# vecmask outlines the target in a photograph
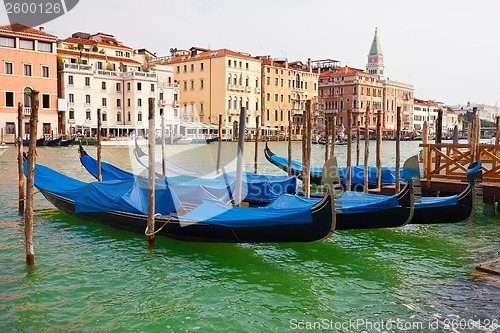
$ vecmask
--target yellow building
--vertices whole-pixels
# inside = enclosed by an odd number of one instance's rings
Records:
[[[180,112],[181,127],[190,122],[197,122],[217,124],[220,115],[222,115],[224,125],[230,128],[235,128],[238,122],[241,106],[246,107],[247,113],[246,122],[249,129],[256,127],[256,116],[260,116],[261,96],[261,61],[248,54],[225,49],[213,50],[193,47],[188,51],[173,51],[173,56],[158,58],[155,64],[170,65],[174,68],[174,79],[179,84],[180,94],[179,108]]]
[[[277,133],[284,135],[288,133],[289,121],[295,115],[299,122],[307,100],[315,101],[318,95],[318,79],[319,75],[317,71],[313,71],[310,59],[306,65],[299,61],[290,63],[286,60],[271,59],[269,56],[261,57],[262,62],[262,96],[263,104],[261,124],[265,128],[278,129]],[[300,134],[301,126],[297,126],[296,130],[291,132],[294,134]]]

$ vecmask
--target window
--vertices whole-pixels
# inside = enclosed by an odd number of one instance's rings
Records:
[[[228,62],[228,66],[231,66],[231,60],[229,58]]]
[[[39,41],[38,44],[38,51],[44,52],[48,52],[51,53],[52,51],[52,43],[43,42]]]
[[[190,90],[194,90],[194,80],[191,80],[190,83]]]
[[[138,97],[137,104],[138,107],[142,107],[142,100],[143,99],[139,98]]]
[[[106,83],[107,82],[103,81],[101,83],[101,88],[102,90],[106,90]]]
[[[103,122],[107,122],[107,113],[105,112],[103,112],[101,116],[102,116],[102,120]]]
[[[51,124],[49,123],[43,123],[43,134],[51,134]]]
[[[90,95],[86,95],[86,99],[85,100],[86,102],[84,103],[90,104],[91,102],[91,96]]]
[[[97,64],[97,69],[102,70],[103,68],[103,63],[100,61],[98,61]]]
[[[5,92],[5,106],[8,107],[14,107],[14,93],[12,92]]]
[[[85,77],[85,85],[86,87],[90,87],[90,77]]]
[[[117,122],[121,123],[119,122],[123,121],[121,119],[121,114],[119,111],[117,114]]]
[[[184,65],[183,67],[183,71],[186,72],[187,72],[187,65]]]
[[[43,94],[42,97],[42,108],[47,109],[51,108],[50,107],[50,95],[48,94]]]
[[[268,122],[270,119],[270,111],[268,108],[266,111],[266,118]]]
[[[267,93],[266,97],[267,97],[266,99],[269,103],[270,99],[270,93]]]
[[[275,94],[275,96],[274,101],[277,102],[278,102],[278,94]]]
[[[200,70],[203,71],[204,69],[204,63],[200,63]]]
[[[121,99],[117,99],[117,104],[116,102],[117,108],[121,108]]]
[[[141,91],[142,89],[142,84],[143,83],[139,82],[137,84],[137,91]]]
[[[105,107],[107,106],[107,99],[106,98],[102,98],[102,106]]]
[[[204,88],[204,81],[202,78],[200,81],[200,89],[203,90]]]
[[[177,66],[177,70],[176,68],[177,73],[180,73],[180,66]]]
[[[34,42],[29,40],[20,40],[19,48],[21,49],[34,50]]]
[[[121,83],[116,83],[116,92],[121,92]]]
[[[245,66],[248,71],[249,68],[249,63],[247,62]]]
[[[269,85],[270,85],[270,77],[266,77],[266,84]]]
[[[279,82],[277,77],[276,79],[275,77],[275,86],[278,86],[278,82]]]
[[[138,122],[142,122],[142,113],[140,112],[138,112]]]
[[[70,108],[72,109],[69,109],[69,119],[74,120],[75,118],[75,113],[74,109]]]
[[[70,93],[68,96],[69,103],[74,104],[75,100],[74,98],[74,94]]]
[[[24,75],[27,76],[32,76],[32,68],[31,64],[25,64],[23,65],[24,71]]]
[[[91,113],[90,109],[87,109],[86,112],[86,118],[87,120],[91,120]]]
[[[153,84],[151,84],[151,92],[155,92],[155,85]]]
[[[129,97],[127,100],[127,107],[130,107],[131,105],[131,100]]]
[[[130,91],[131,87],[131,85],[129,81],[127,84],[127,91]]]
[[[130,110],[127,114],[127,121],[130,122],[131,120],[131,114]]]
[[[191,64],[190,67],[191,72],[195,71],[194,70],[194,64]]]
[[[187,81],[185,81],[184,80],[183,85],[184,90],[187,90]]]
[[[74,84],[74,77],[71,75],[69,75],[68,78],[68,85],[73,86]]]
[[[13,74],[13,63],[11,62],[5,62],[4,67],[4,73],[7,74]]]
[[[123,52],[121,51],[116,51],[116,56],[121,57],[123,56]]]
[[[0,46],[7,47],[15,48],[15,39],[13,38],[4,37],[0,37]]]
[[[203,114],[204,112],[204,103],[200,103],[200,113]]]

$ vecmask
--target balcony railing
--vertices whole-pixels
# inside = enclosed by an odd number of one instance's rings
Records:
[[[23,116],[31,116],[32,111],[31,107],[24,107],[23,110]]]
[[[78,71],[92,72],[92,66],[90,65],[85,65],[69,63],[65,63],[64,65],[64,69],[66,69]]]

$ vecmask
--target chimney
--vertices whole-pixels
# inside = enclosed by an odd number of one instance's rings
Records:
[[[41,26],[39,27],[39,31],[44,32],[44,28],[45,27]]]
[[[311,74],[312,72],[311,58],[308,58],[307,67],[307,69]]]

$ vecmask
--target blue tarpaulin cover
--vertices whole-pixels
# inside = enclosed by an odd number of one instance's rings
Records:
[[[415,209],[428,208],[437,207],[448,206],[457,205],[458,203],[458,196],[456,195],[451,195],[453,196],[439,197],[422,197],[422,202],[415,203]]]

